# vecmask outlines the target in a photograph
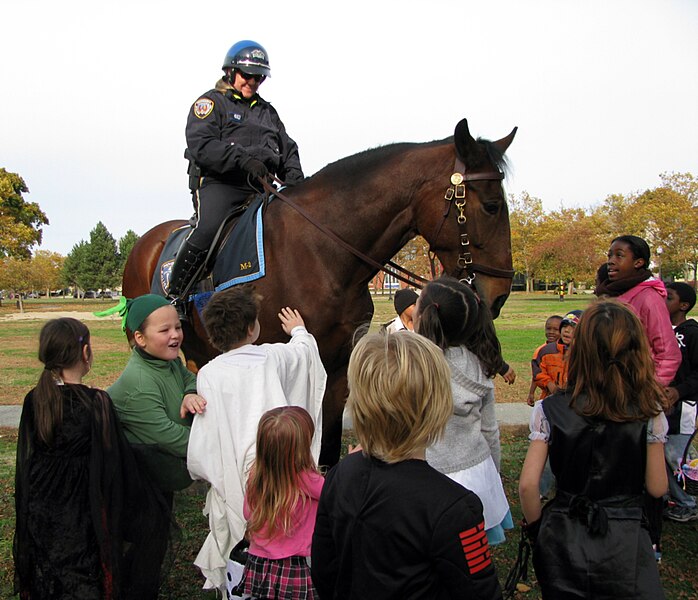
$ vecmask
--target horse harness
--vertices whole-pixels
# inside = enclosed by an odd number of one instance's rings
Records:
[[[459,230],[460,250],[456,268],[451,275],[472,287],[476,272],[495,277],[511,279],[514,275],[514,271],[509,269],[502,269],[473,262],[471,253],[469,249],[470,241],[466,226],[467,220],[465,213],[467,198],[467,189],[466,182],[477,181],[503,181],[504,175],[500,170],[475,173],[467,173],[465,163],[456,155],[454,171],[450,178],[451,184],[444,196],[445,203],[443,217],[435,232],[433,239],[436,241],[453,205],[458,209],[457,221]],[[435,275],[432,260],[432,276]],[[430,250],[430,258],[432,254]]]
[[[451,275],[472,287],[476,272],[500,278],[513,278],[514,270],[496,268],[473,262],[469,248],[470,242],[466,227],[467,219],[465,212],[467,193],[465,182],[488,180],[501,180],[505,177],[501,171],[493,171],[478,173],[466,173],[466,167],[462,160],[456,156],[454,172],[451,176],[451,185],[444,195],[445,203],[443,218],[436,230],[434,240],[436,240],[450,212],[453,203],[458,211],[457,218],[461,251],[457,263],[457,267]],[[313,225],[348,251],[364,262],[408,284],[420,289],[429,281],[391,261],[383,265],[363,253],[349,244],[332,231],[315,220],[297,204],[264,180],[260,180],[266,192],[275,196],[293,208]],[[432,265],[432,276],[435,275]]]

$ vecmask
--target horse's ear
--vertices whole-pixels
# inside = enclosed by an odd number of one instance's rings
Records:
[[[492,143],[502,152],[500,153],[504,154],[512,142],[514,138],[517,131],[518,127],[514,127],[509,135],[501,139]]]
[[[468,159],[478,157],[480,151],[477,142],[470,134],[468,126],[467,119],[462,119],[455,128],[454,141],[458,157],[467,165],[472,164],[473,160]]]

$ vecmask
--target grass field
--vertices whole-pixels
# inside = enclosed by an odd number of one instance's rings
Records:
[[[590,296],[568,296],[562,304],[554,295],[513,294],[496,323],[505,358],[519,374],[515,385],[509,387],[497,378],[497,402],[521,402],[525,400],[530,380],[530,359],[532,351],[544,341],[543,324],[547,316],[585,307],[591,300]],[[3,316],[16,312],[14,305],[5,302],[0,311],[0,404],[20,404],[25,394],[34,384],[41,367],[36,357],[37,341],[41,321],[3,321]],[[215,594],[201,591],[202,580],[192,562],[207,533],[207,523],[201,512],[205,495],[205,485],[196,484],[175,496],[177,520],[182,530],[182,539],[172,573],[162,589],[161,598],[174,600],[204,598],[213,599]],[[683,524],[665,522],[664,539],[664,558],[661,571],[667,597],[671,600],[695,599],[698,595],[698,522]],[[16,430],[0,428],[0,598],[10,598],[12,576],[11,543],[14,525],[13,490]],[[117,378],[128,358],[128,349],[118,321],[91,321],[87,323],[92,333],[95,362],[86,384],[105,388]],[[521,519],[517,490],[519,474],[527,446],[526,427],[502,427],[502,477],[516,523]],[[28,300],[27,312],[94,311],[110,306],[112,302],[99,300]],[[516,529],[504,544],[493,549],[500,580],[504,580],[516,556],[518,533]],[[387,295],[375,297],[376,311],[373,328],[393,318],[392,298]],[[535,586],[530,592],[518,596],[529,600],[541,598]]]

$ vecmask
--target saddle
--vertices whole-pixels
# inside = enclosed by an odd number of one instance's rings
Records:
[[[205,261],[195,277],[195,282],[189,290],[188,300],[196,300],[196,296],[222,290],[238,284],[249,282],[265,276],[265,268],[263,238],[263,223],[262,216],[266,197],[260,194],[249,198],[247,203],[234,210],[221,224],[213,240]],[[178,252],[193,228],[192,222],[176,229],[169,235],[158,260],[151,284],[151,293],[166,296],[172,267]]]

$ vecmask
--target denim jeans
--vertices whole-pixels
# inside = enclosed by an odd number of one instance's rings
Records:
[[[674,435],[668,435],[664,449],[667,466],[669,482],[669,496],[678,506],[688,508],[696,508],[696,499],[684,491],[681,484],[677,480],[673,472],[677,469],[687,443],[690,437],[688,434],[676,434]]]

